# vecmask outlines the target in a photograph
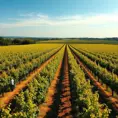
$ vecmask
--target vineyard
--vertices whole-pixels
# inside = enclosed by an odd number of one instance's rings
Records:
[[[37,44],[13,46],[4,46],[0,47],[0,118],[118,118],[118,46],[109,44],[65,44],[59,43],[51,44],[42,44]]]

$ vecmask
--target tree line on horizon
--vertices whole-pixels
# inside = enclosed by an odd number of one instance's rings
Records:
[[[45,37],[41,38],[39,38],[33,37],[35,38],[31,37],[33,38],[27,37],[20,37],[22,38],[16,37],[13,38],[9,37],[10,38],[6,37],[0,37],[0,46],[4,46],[7,45],[5,46],[10,45],[21,45],[30,44],[41,43],[43,41],[49,41],[48,44],[52,40],[67,40],[65,39],[74,40],[72,39],[78,40],[79,43],[82,43],[84,41],[86,43],[90,43],[91,40],[91,44],[93,40],[93,43],[101,43],[99,42],[104,43],[109,43],[118,44],[118,37],[104,38],[91,38],[87,37],[79,38],[43,38]],[[61,43],[60,41],[59,43]]]
[[[7,45],[5,46],[10,45],[19,45],[32,44],[36,43],[36,41],[32,39],[28,38],[21,39],[19,38],[10,39],[12,38],[6,38],[0,37],[0,45],[2,46]]]

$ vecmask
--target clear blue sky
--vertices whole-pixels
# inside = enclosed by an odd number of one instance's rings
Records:
[[[9,36],[36,36],[61,37],[105,37],[118,36],[118,32],[117,34],[118,28],[118,0],[0,0],[0,35]]]

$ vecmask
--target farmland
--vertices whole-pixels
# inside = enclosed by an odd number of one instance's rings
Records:
[[[117,118],[118,116],[118,45],[108,44],[77,44],[69,42],[69,43],[60,41],[61,43],[56,42],[48,44],[48,40],[46,43],[26,45],[12,46],[4,46],[0,47],[0,117],[3,118],[66,118]],[[11,80],[14,80],[14,89],[12,89],[11,84]]]

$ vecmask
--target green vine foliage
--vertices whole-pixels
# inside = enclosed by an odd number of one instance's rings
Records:
[[[76,116],[76,117],[83,118],[108,118],[109,116],[110,111],[106,105],[104,104],[100,104],[99,101],[99,96],[97,92],[93,93],[92,90],[92,86],[90,85],[90,81],[88,81],[86,80],[84,72],[82,71],[80,67],[77,63],[72,54],[69,48],[68,49],[69,59],[70,69],[71,67],[70,72],[70,78],[72,85],[71,87],[73,95],[75,96],[75,99],[71,99],[73,100],[73,106],[76,113],[75,112]]]
[[[38,108],[39,105],[44,102],[48,88],[49,87],[51,82],[54,78],[56,71],[63,57],[64,51],[64,46],[56,55],[52,61],[46,66],[43,69],[40,73],[36,75],[34,79],[29,84],[25,89],[13,99],[10,106],[4,109],[2,109],[1,114],[2,114],[2,118],[37,118],[37,116],[40,112]],[[8,116],[10,117],[7,117]]]
[[[87,57],[85,56],[81,53],[73,48],[74,52],[77,54],[81,61],[85,63],[85,64],[95,75],[96,76],[101,79],[103,83],[104,83],[112,89],[112,90],[117,92],[118,90],[118,76],[113,73],[110,73],[109,70],[108,72],[106,68],[102,68],[98,63],[98,65],[92,61]]]
[[[14,79],[16,84],[17,83],[20,81],[25,80],[27,75],[31,72],[37,68],[51,56],[57,51],[61,48],[59,46],[58,48],[54,48],[54,49],[47,50],[41,53],[42,52],[39,52],[35,54],[35,51],[34,54],[31,56],[32,53],[25,57],[23,55],[22,59],[19,54],[16,58],[18,58],[18,59],[21,58],[20,63],[21,63],[20,65],[18,61],[17,60],[17,59],[10,60],[12,61],[10,62],[9,63],[14,66],[11,67],[11,68],[5,71],[5,69],[1,69],[0,71],[2,71],[2,73],[0,75],[0,94],[4,93],[2,92],[7,92],[11,91],[10,82],[11,79]],[[13,60],[15,60],[15,65],[11,64],[12,62],[13,64]],[[7,67],[6,65],[0,64],[0,66],[4,66]],[[7,63],[5,62],[4,62],[5,64]],[[16,66],[18,67],[15,67]]]

